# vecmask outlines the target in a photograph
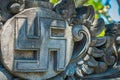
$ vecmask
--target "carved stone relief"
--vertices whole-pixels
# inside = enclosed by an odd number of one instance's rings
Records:
[[[46,0],[5,0],[0,2],[0,36],[1,46],[0,75],[0,79],[5,80],[18,80],[22,79],[33,80],[68,80],[91,79],[99,79],[114,78],[119,76],[120,66],[119,54],[120,52],[120,23],[105,24],[103,19],[94,20],[95,13],[92,6],[84,6],[76,8],[73,0],[62,0],[54,6]],[[100,32],[106,28],[105,36],[101,37],[96,37]]]

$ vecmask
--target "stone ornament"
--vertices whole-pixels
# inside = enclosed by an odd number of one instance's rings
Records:
[[[94,20],[95,13],[92,6],[84,6],[75,8],[74,0],[61,0],[54,6],[46,0],[5,0],[0,2],[0,29],[1,53],[0,58],[1,56],[0,65],[0,80],[24,80],[22,79],[30,80],[68,80],[91,79],[95,79],[118,78],[120,69],[119,64],[120,60],[119,59],[120,47],[119,49],[120,40],[119,33],[120,27],[120,23],[105,24],[103,19]],[[106,28],[105,36],[101,37],[96,37],[101,31]]]

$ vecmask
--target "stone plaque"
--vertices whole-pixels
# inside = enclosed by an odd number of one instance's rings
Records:
[[[94,80],[101,79],[106,79],[119,77],[120,67],[120,23],[118,22],[109,24],[105,24],[104,20],[102,18],[96,19],[95,16],[95,12],[93,6],[89,5],[90,6],[85,6],[75,7],[74,0],[61,0],[53,6],[48,0],[1,0],[0,3],[0,47],[1,45],[0,54],[0,80],[38,80],[78,80],[83,79],[87,80],[96,79]],[[105,36],[98,36],[101,31],[105,31]]]
[[[69,26],[68,26],[67,22],[54,12],[48,9],[44,8],[29,8],[31,9],[26,9],[20,13],[16,15],[7,21],[4,27],[3,26],[3,31],[1,37],[2,38],[1,43],[2,50],[3,62],[6,68],[11,72],[17,76],[19,76],[26,79],[32,79],[36,80],[45,79],[52,77],[65,70],[70,60],[72,55],[73,45],[72,32],[72,28]]]

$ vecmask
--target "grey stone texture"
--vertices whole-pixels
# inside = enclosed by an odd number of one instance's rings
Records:
[[[88,79],[86,80],[95,79],[95,80],[99,79],[119,77],[120,66],[120,41],[119,36],[120,38],[120,23],[105,24],[103,19],[94,19],[95,13],[93,6],[87,6],[75,7],[74,0],[63,0],[59,1],[56,5],[51,4],[48,0],[0,0],[0,49],[0,80],[71,80]],[[96,37],[101,31],[106,28],[105,36],[101,37]]]

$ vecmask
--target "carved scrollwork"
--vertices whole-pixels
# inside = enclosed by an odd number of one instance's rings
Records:
[[[74,60],[75,59],[79,59],[77,58],[82,56],[80,55],[84,55],[84,52],[85,54],[91,42],[91,36],[89,30],[83,25],[77,25],[73,27],[72,31],[75,43],[74,52],[73,50],[73,55],[72,59]],[[85,45],[81,47],[80,46],[80,45]]]
[[[75,8],[74,0],[61,0],[54,6],[47,1],[49,0],[2,0],[0,4],[0,36],[2,33],[1,50],[1,56],[0,71],[0,79],[8,80],[6,79],[8,78],[12,80],[16,78],[20,79],[21,78],[33,80],[39,80],[43,79],[52,80],[67,80],[90,79],[99,79],[111,77],[115,77],[119,76],[120,66],[120,23],[105,24],[104,20],[100,18],[96,20],[94,17],[95,13],[94,9],[91,5],[87,6],[83,6]],[[105,30],[105,36],[101,37],[95,37],[103,30]],[[18,14],[15,16],[13,15]]]
[[[103,37],[96,37],[96,35],[97,35],[106,27],[104,22],[101,18],[95,21],[93,17],[94,17],[94,10],[92,6],[85,7],[81,8],[78,8],[76,12],[77,12],[77,18],[74,18],[74,20],[73,24],[76,25],[81,24],[86,25],[87,30],[89,31],[90,39],[90,45],[88,41],[89,47],[90,48],[87,48],[86,52],[81,52],[83,53],[86,55],[84,56],[79,57],[79,59],[75,58],[77,60],[74,62],[71,61],[70,66],[72,66],[72,64],[76,64],[77,65],[74,65],[75,70],[74,68],[72,71],[70,67],[66,68],[69,69],[66,71],[67,73],[66,77],[67,75],[70,78],[72,75],[75,79],[76,79],[77,76],[81,78],[85,78],[102,77],[100,78],[111,75],[109,72],[109,69],[114,70],[114,65],[115,67],[118,62],[118,53],[116,43],[116,37],[113,36],[117,36],[118,36],[118,32],[120,31],[116,30],[119,28],[113,28],[117,26],[113,25],[115,26],[110,26],[114,29],[109,30],[107,30],[111,28],[109,27],[108,27],[106,31],[106,35]],[[82,39],[85,40],[83,41],[88,40],[84,38],[83,39],[83,34],[76,34],[75,30],[74,26],[73,29],[73,34],[75,42],[82,41]],[[77,43],[79,46],[73,45],[78,48],[83,42],[80,42],[82,43],[80,44]],[[83,11],[83,13],[81,15],[79,11]],[[80,51],[77,51],[74,47],[74,51],[78,52]],[[119,38],[117,37],[117,41],[119,41]],[[73,57],[75,53],[76,52],[73,52]],[[72,74],[71,76],[70,72],[72,72]],[[102,75],[97,75],[98,73]],[[76,29],[77,30],[76,31],[80,29]],[[88,34],[87,37],[89,37]],[[88,42],[84,42],[85,43],[87,43]],[[82,51],[84,49],[80,50]],[[93,74],[95,75],[90,75]],[[107,76],[106,74],[107,72]],[[69,72],[69,75],[68,73]]]

